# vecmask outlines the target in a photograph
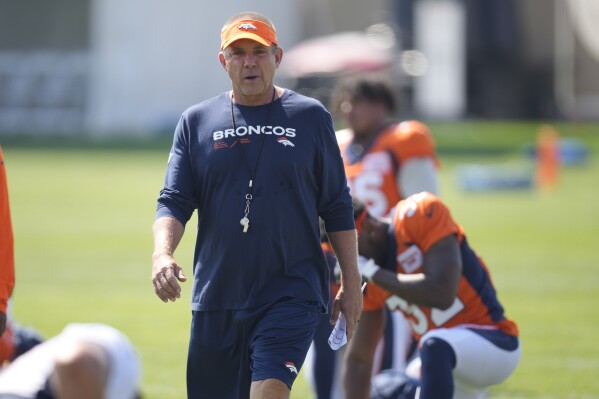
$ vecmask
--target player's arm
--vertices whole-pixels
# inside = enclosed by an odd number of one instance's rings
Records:
[[[153,226],[154,242],[154,249],[152,259],[153,263],[152,272],[152,280],[156,294],[163,302],[174,301],[180,297],[181,288],[178,281],[185,282],[186,278],[181,267],[177,263],[173,256],[176,249],[184,233],[184,226],[180,221],[172,217],[161,217],[156,220]]]
[[[328,236],[341,270],[340,288],[334,300],[331,315],[331,324],[335,324],[339,316],[339,312],[343,312],[347,322],[347,338],[349,342],[352,338],[362,310],[361,276],[358,270],[357,261],[357,241],[356,230],[343,230],[327,233]]]
[[[109,374],[110,359],[106,350],[97,344],[83,342],[79,343],[73,343],[69,348],[58,354],[55,360],[55,370],[51,378],[51,383],[59,398],[66,399],[77,399],[82,398],[97,399],[101,399],[105,397],[105,392]]]
[[[370,278],[372,282],[380,286],[389,292],[417,305],[446,309],[454,302],[462,272],[462,262],[457,235],[451,234],[437,241],[424,253],[422,273],[410,274],[397,273],[379,268],[370,271]]]
[[[0,336],[5,332],[6,325],[8,302],[15,284],[14,253],[14,240],[11,219],[8,190],[8,185],[2,149],[0,145]]]
[[[323,107],[322,118],[322,134],[318,135],[320,141],[319,146],[318,161],[322,166],[320,173],[320,192],[318,196],[318,214],[323,219],[326,232],[340,266],[341,276],[339,290],[333,302],[331,314],[331,323],[335,324],[339,317],[340,312],[343,312],[347,325],[346,333],[348,341],[351,340],[362,310],[361,278],[357,264],[357,234],[353,218],[353,211],[343,163],[333,126],[331,115]]]
[[[383,330],[384,320],[383,308],[378,310],[368,311],[363,312],[353,339],[348,345],[343,368],[343,383],[345,394],[345,398],[352,399],[363,399],[370,398],[371,375],[373,366],[373,360],[375,351]]]

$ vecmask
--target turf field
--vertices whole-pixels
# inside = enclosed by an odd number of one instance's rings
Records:
[[[150,280],[153,215],[167,160],[169,142],[118,146],[101,143],[93,146],[69,143],[64,145],[7,141],[3,143],[16,241],[17,285],[14,294],[14,316],[23,324],[35,327],[48,337],[58,333],[67,322],[107,322],[125,331],[139,350],[143,363],[143,391],[147,399],[180,399],[185,397],[185,360],[188,335],[190,282],[186,284],[180,302],[164,304],[155,297]],[[599,346],[596,339],[599,329],[599,234],[599,125],[557,125],[564,135],[578,138],[590,146],[592,153],[587,165],[563,167],[557,188],[550,193],[531,190],[472,193],[460,190],[456,184],[456,170],[463,163],[506,164],[529,169],[532,161],[522,155],[522,146],[533,142],[538,125],[527,123],[465,123],[461,124],[432,124],[442,163],[442,196],[466,231],[470,242],[491,268],[495,284],[508,315],[520,325],[523,350],[522,362],[510,380],[492,390],[492,398],[599,398]],[[191,223],[177,254],[177,258],[190,276],[195,223]],[[300,375],[291,398],[311,398],[310,392]]]

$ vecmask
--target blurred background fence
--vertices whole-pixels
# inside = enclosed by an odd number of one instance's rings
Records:
[[[265,0],[217,2],[140,0],[55,0],[48,2],[33,0],[0,0],[0,138],[23,134],[76,136],[86,134],[105,136],[126,134],[144,137],[172,131],[180,113],[190,105],[229,88],[228,79],[217,61],[220,27],[229,15],[248,8],[264,13],[276,23],[282,47],[286,50],[278,83],[326,101],[335,76],[366,70],[389,74],[395,81],[403,102],[403,115],[431,120],[506,119],[598,120],[599,114],[599,2],[592,0],[377,0],[366,2],[355,0],[288,0],[280,3]],[[306,44],[321,45],[320,53],[313,47],[306,52]],[[353,46],[344,45],[340,37],[349,38]]]

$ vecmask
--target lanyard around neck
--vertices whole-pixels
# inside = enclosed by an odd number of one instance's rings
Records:
[[[261,140],[256,160],[253,169],[251,167],[242,145],[239,145],[241,155],[248,170],[249,175],[248,190],[245,196],[245,204],[244,215],[240,222],[243,227],[243,232],[246,233],[249,228],[249,217],[250,205],[253,198],[253,184],[261,158],[261,155],[265,140],[265,136],[263,133]],[[271,101],[269,105],[265,125],[267,125],[270,119],[274,101],[276,94],[276,88],[273,88],[273,93]],[[235,121],[233,100],[231,98],[231,118],[233,130],[236,131],[236,125]]]

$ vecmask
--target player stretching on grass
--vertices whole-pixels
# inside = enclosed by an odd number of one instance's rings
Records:
[[[12,362],[9,366],[0,373],[0,399],[139,399],[139,387],[141,366],[136,352],[126,336],[111,326],[91,323],[83,324],[73,323],[66,326],[60,334],[38,345]]]
[[[414,195],[398,203],[391,220],[370,216],[362,203],[355,201],[359,239],[360,264],[361,274],[370,282],[365,290],[364,309],[360,323],[347,352],[344,377],[344,386],[347,398],[370,398],[371,375],[373,356],[382,331],[384,306],[403,312],[411,324],[413,335],[419,342],[419,357],[407,369],[417,371],[414,376],[420,380],[416,397],[423,399],[464,398],[484,398],[488,387],[503,381],[511,375],[519,362],[520,352],[517,325],[504,316],[504,310],[499,302],[486,265],[469,246],[463,229],[453,220],[447,207],[434,195],[425,192]]]

